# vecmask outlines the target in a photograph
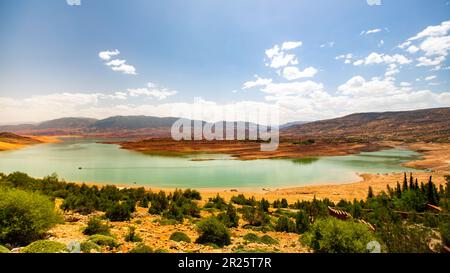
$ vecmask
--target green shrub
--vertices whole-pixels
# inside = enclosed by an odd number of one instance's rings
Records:
[[[155,214],[159,215],[163,213],[163,211],[167,209],[169,205],[169,201],[165,193],[166,192],[161,191],[157,194],[156,194],[151,202],[151,205],[149,209],[149,213],[151,214]]]
[[[280,243],[275,239],[268,235],[264,235],[260,237],[260,242],[267,245],[272,245]]]
[[[20,250],[21,253],[55,253],[68,252],[67,246],[65,244],[58,242],[47,240],[38,240],[25,247]]]
[[[13,245],[24,245],[41,238],[48,229],[61,221],[61,217],[55,212],[54,203],[50,201],[48,197],[39,194],[16,189],[10,189],[1,187],[0,190],[0,243],[7,243]]]
[[[442,221],[441,226],[440,224],[439,229],[443,242],[445,245],[450,247],[450,222],[446,221]]]
[[[80,248],[83,253],[91,253],[92,250],[99,252],[101,251],[101,247],[98,245],[90,241],[84,241],[80,243]]]
[[[10,253],[10,250],[7,248],[1,245],[0,246],[0,253]]]
[[[260,240],[259,236],[257,234],[253,233],[248,233],[243,236],[243,238],[244,240],[251,243],[258,243]]]
[[[86,229],[85,227],[82,234],[89,235],[100,234],[105,235],[109,235],[109,232],[110,228],[108,224],[104,224],[102,220],[99,218],[97,217],[93,217],[89,219]]]
[[[409,225],[405,223],[386,223],[378,228],[377,232],[379,236],[384,243],[387,249],[387,252],[394,253],[423,253],[430,252],[429,246],[428,244],[431,239],[431,234],[429,229],[422,227],[413,225]]]
[[[262,226],[266,225],[270,223],[270,218],[267,213],[262,210],[261,208],[257,208],[249,206],[245,206],[241,208],[242,212],[244,221],[245,220],[252,226]]]
[[[317,220],[311,227],[309,231],[302,236],[301,241],[307,245],[316,252],[335,253],[360,253],[367,252],[367,243],[375,239],[374,237],[365,225],[351,221],[344,221],[329,217],[324,219]]]
[[[201,244],[206,244],[211,243],[216,245],[222,247],[231,243],[231,239],[230,234],[227,227],[221,222],[217,218],[211,217],[199,222],[197,225],[200,235],[195,242]]]
[[[108,209],[106,210],[105,215],[109,220],[114,221],[127,221],[131,219],[132,208],[129,204],[125,203],[121,204],[122,203],[116,203]]]
[[[179,242],[182,241],[187,243],[191,243],[191,238],[190,240],[189,236],[182,232],[176,232],[172,233],[169,239],[173,241]]]
[[[150,247],[142,243],[139,244],[128,252],[129,253],[154,253],[153,249]]]
[[[125,236],[125,241],[130,242],[139,242],[143,240],[137,235],[135,231],[137,227],[131,226],[129,227],[128,228],[128,232]]]
[[[239,221],[239,217],[234,206],[230,203],[227,207],[227,208],[226,212],[221,213],[217,216],[220,221],[224,223],[227,227],[231,228],[232,227],[238,227]]]
[[[295,219],[296,231],[298,233],[302,233],[306,232],[309,228],[310,224],[310,221],[308,215],[302,211],[299,211],[295,216],[296,221]]]
[[[97,234],[89,236],[88,241],[89,241],[98,245],[103,246],[108,246],[112,248],[119,246],[119,245],[116,240],[116,239],[110,236],[103,235],[99,234]]]
[[[275,227],[275,230],[279,232],[289,232],[291,233],[296,232],[296,224],[286,216],[283,216],[279,217]]]

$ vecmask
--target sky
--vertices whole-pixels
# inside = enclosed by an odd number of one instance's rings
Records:
[[[140,115],[193,117],[193,109],[203,108],[206,112],[243,111],[269,106],[279,109],[279,123],[316,120],[337,117],[356,112],[372,112],[406,110],[450,106],[449,58],[450,42],[450,0],[313,0],[280,1],[258,0],[167,0],[163,1],[127,0],[0,0],[0,124],[13,124],[25,122],[36,122],[68,116],[102,118],[117,115]],[[202,119],[213,121],[222,118],[211,114]],[[229,119],[243,119],[238,113]]]

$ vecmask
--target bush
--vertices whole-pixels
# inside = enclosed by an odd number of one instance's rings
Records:
[[[86,229],[85,227],[82,234],[89,235],[100,234],[104,235],[108,235],[110,234],[109,232],[110,228],[108,224],[104,224],[102,220],[100,218],[96,217],[93,217],[89,219]]]
[[[151,205],[149,209],[149,213],[151,214],[155,214],[159,215],[163,213],[163,211],[167,209],[169,205],[169,201],[165,193],[166,192],[161,191],[157,194],[156,194],[151,202]]]
[[[139,244],[128,252],[129,253],[154,253],[153,249],[150,247],[142,243],[140,244]]]
[[[272,245],[280,243],[275,239],[268,235],[262,235],[264,236],[260,237],[260,242],[267,245]]]
[[[263,226],[269,224],[270,220],[270,218],[267,213],[265,213],[261,208],[257,208],[247,206],[242,208],[243,218],[244,220],[248,221],[249,225],[254,226]]]
[[[131,219],[132,208],[128,204],[124,203],[125,204],[116,203],[108,209],[106,211],[105,215],[109,220],[114,221],[127,221]]]
[[[287,232],[291,233],[296,232],[296,224],[286,216],[281,216],[278,220],[275,227],[275,230],[279,232]]]
[[[128,228],[128,232],[125,236],[125,241],[130,242],[139,242],[143,240],[137,235],[135,231],[137,227],[131,226],[129,227]]]
[[[13,245],[25,245],[36,240],[41,238],[48,229],[61,221],[61,217],[55,212],[54,205],[47,197],[37,193],[33,193],[17,189],[0,188],[0,243],[5,243]]]
[[[258,243],[260,240],[259,236],[257,234],[253,233],[248,233],[243,236],[243,238],[244,240],[251,243]]]
[[[40,241],[36,241],[25,247],[20,250],[21,253],[55,253],[68,252],[67,246],[65,244],[58,242],[47,240],[38,240]]]
[[[80,243],[80,248],[83,253],[91,253],[92,250],[99,252],[101,251],[101,247],[98,245],[90,241],[84,241]]]
[[[179,242],[182,241],[187,243],[191,243],[191,238],[190,240],[189,236],[182,232],[176,232],[172,233],[169,239],[173,241]]]
[[[309,229],[310,223],[308,215],[306,215],[303,211],[299,211],[295,216],[296,221],[295,222],[296,228],[296,232],[299,233],[303,233],[307,231]]]
[[[7,248],[1,245],[0,246],[0,253],[10,253],[10,250]]]
[[[100,246],[107,246],[113,248],[119,246],[119,245],[116,240],[116,239],[110,236],[102,235],[100,234],[97,234],[89,236],[88,241],[89,241],[96,244]]]
[[[441,226],[440,224],[439,229],[444,245],[449,246],[450,246],[450,222],[446,221],[447,222],[442,221]]]
[[[239,221],[239,217],[234,206],[230,203],[227,207],[227,211],[219,214],[218,217],[219,220],[224,223],[227,227],[231,228],[232,227],[238,227]]]
[[[367,252],[367,244],[375,238],[370,232],[366,226],[362,224],[350,221],[344,221],[333,218],[324,218],[316,221],[311,227],[310,231],[306,232],[300,240],[316,252],[335,253],[360,253]]]
[[[211,243],[216,245],[222,247],[231,243],[231,239],[230,234],[227,227],[216,218],[211,217],[204,220],[200,221],[197,225],[200,235],[195,242],[201,244],[206,244]]]
[[[386,223],[376,230],[378,234],[381,239],[385,244],[388,252],[393,253],[422,253],[431,252],[429,248],[428,244],[431,238],[430,230],[419,226],[409,225],[401,223]]]

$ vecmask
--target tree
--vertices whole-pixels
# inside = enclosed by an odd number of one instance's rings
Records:
[[[233,227],[238,227],[239,221],[239,217],[234,206],[230,203],[227,207],[227,208],[226,212],[224,212],[218,215],[218,219],[222,222],[228,227],[230,228]]]
[[[83,229],[83,234],[88,235],[101,234],[105,235],[109,235],[110,234],[109,232],[110,228],[108,224],[104,224],[102,220],[98,217],[93,217],[91,218],[90,218],[87,224],[87,227]]]
[[[195,243],[204,244],[213,244],[222,247],[231,243],[231,237],[227,227],[215,217],[211,217],[201,221],[196,225],[200,234]]]
[[[374,197],[374,195],[373,190],[371,186],[369,186],[368,191],[367,199],[370,199]]]
[[[310,225],[309,216],[308,218],[307,214],[300,210],[296,215],[295,218],[296,232],[299,233],[303,233],[307,231],[309,229]]]
[[[432,176],[430,176],[426,188],[426,192],[428,203],[434,205],[438,205],[439,203],[439,195],[437,191],[437,189],[435,185],[432,181]]]
[[[268,212],[269,210],[270,205],[269,201],[265,200],[267,199],[262,198],[259,204],[261,208],[264,212]]]
[[[402,192],[404,192],[408,190],[408,182],[407,178],[406,173],[404,173],[404,177],[402,189]]]
[[[329,253],[362,253],[367,252],[367,244],[375,238],[365,225],[351,221],[344,221],[329,217],[330,218],[320,219],[311,226],[310,231],[307,232],[301,237],[301,241],[307,245],[316,252]]]
[[[131,219],[131,212],[130,207],[128,204],[116,203],[105,212],[105,215],[109,220],[114,221],[127,221]]]
[[[42,238],[47,230],[62,220],[60,216],[55,212],[54,203],[50,201],[48,197],[40,194],[17,189],[0,188],[0,243],[16,246],[20,246],[25,245],[35,240]]]
[[[158,215],[163,213],[163,211],[167,209],[169,205],[169,201],[165,193],[166,192],[160,191],[157,195],[156,194],[151,202],[151,205],[149,209],[149,213],[152,214],[158,214]]]
[[[396,197],[399,198],[401,197],[402,190],[401,189],[400,183],[397,181],[395,193]]]
[[[287,232],[292,233],[296,232],[296,224],[286,216],[282,216],[278,218],[275,228],[276,231],[281,232]]]

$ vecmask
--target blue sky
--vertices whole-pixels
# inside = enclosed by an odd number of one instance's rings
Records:
[[[354,112],[398,110],[445,106],[450,106],[449,60],[450,1],[446,0],[423,1],[405,0],[339,0],[293,1],[235,0],[221,1],[201,0],[193,1],[173,0],[157,1],[135,0],[50,0],[46,1],[26,0],[0,1],[0,123],[34,122],[65,116],[89,116],[99,118],[119,114],[171,115],[174,108],[189,109],[196,100],[206,106],[219,108],[228,105],[247,108],[262,104],[277,105],[280,109],[282,122],[297,120],[311,120],[334,117]],[[99,57],[101,52],[120,52],[103,58]]]

